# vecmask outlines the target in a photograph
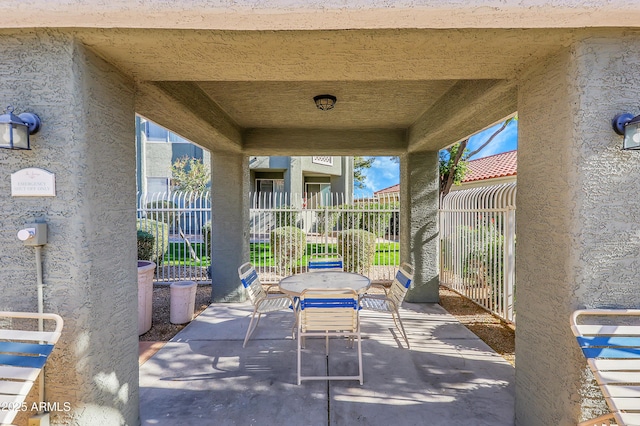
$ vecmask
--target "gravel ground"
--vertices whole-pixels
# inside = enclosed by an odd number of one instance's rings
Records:
[[[176,325],[170,323],[170,286],[166,284],[161,285],[154,285],[153,292],[152,327],[148,332],[138,337],[140,341],[168,341],[188,324]],[[198,285],[196,290],[195,311],[196,315],[200,314],[210,303],[211,289],[211,285]]]
[[[510,325],[494,316],[470,301],[456,293],[444,287],[440,287],[440,303],[444,308],[481,339],[513,365],[515,365],[515,329]],[[140,341],[168,341],[186,325],[175,325],[170,323],[170,289],[168,285],[155,285],[153,292],[153,307],[152,328],[146,333],[139,337]],[[195,313],[199,315],[210,303],[211,285],[198,285],[196,293]]]

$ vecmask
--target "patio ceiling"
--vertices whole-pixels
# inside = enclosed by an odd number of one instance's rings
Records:
[[[578,30],[489,30],[417,30],[252,31],[154,30],[121,29],[105,30],[74,30],[80,40],[94,52],[139,82],[138,112],[209,149],[223,149],[254,154],[302,153],[306,150],[339,154],[354,153],[366,149],[370,153],[395,154],[409,150],[437,150],[516,111],[515,78],[530,61],[539,59],[567,46],[581,36]],[[334,94],[338,99],[335,110],[324,112],[315,109],[312,97],[324,93]],[[351,143],[344,144],[346,134]]]

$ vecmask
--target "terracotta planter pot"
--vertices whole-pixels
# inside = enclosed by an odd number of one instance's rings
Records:
[[[156,264],[150,261],[138,260],[138,329],[139,335],[146,333],[152,327],[152,311],[153,289],[153,280]]]

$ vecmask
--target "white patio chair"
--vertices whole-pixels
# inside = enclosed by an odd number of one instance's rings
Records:
[[[360,305],[362,309],[373,311],[390,313],[397,328],[407,344],[407,348],[411,348],[400,316],[399,309],[411,284],[413,275],[413,267],[407,263],[402,263],[391,285],[388,289],[381,285],[373,285],[384,288],[385,295],[371,294],[364,293],[360,298]]]
[[[307,289],[301,293],[299,304],[298,335],[298,356],[297,360],[298,386],[304,380],[358,380],[363,385],[362,350],[359,323],[358,294],[353,289]],[[327,358],[329,354],[329,336],[336,336],[349,337],[352,345],[354,337],[357,341],[359,374],[348,376],[325,375],[321,376],[302,376],[302,351],[306,337],[325,337],[325,351]]]
[[[341,254],[329,253],[317,253],[310,256],[308,262],[308,271],[311,272],[338,271],[343,271],[343,260]]]
[[[0,328],[0,426],[10,425],[16,416],[39,375],[61,334],[63,326],[63,319],[58,315],[21,312],[0,312],[0,319],[26,319],[53,320],[56,324],[54,331],[45,332],[26,330],[22,327],[16,328]]]
[[[294,301],[289,295],[280,295],[268,294],[268,287],[266,292],[259,279],[256,271],[249,261],[238,268],[238,272],[240,280],[245,288],[250,300],[254,307],[252,316],[243,344],[244,348],[251,335],[257,327],[262,314],[288,309],[291,309],[294,316],[294,323],[292,327],[292,338],[295,338],[296,316]]]
[[[592,309],[588,310],[576,310],[571,317],[571,328],[604,396],[611,413],[578,424],[578,426],[627,425],[640,425],[640,326],[637,321],[630,321],[635,317],[640,317],[640,309]]]

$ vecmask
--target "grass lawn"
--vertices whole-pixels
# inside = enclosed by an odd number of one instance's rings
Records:
[[[377,244],[376,253],[374,257],[374,266],[394,265],[398,264],[400,256],[399,247],[399,243],[381,243]],[[252,243],[250,246],[250,261],[255,266],[276,266],[270,250],[270,244],[266,243]],[[337,253],[337,244],[329,244],[326,249],[324,244],[311,244],[307,244],[306,253]],[[296,265],[303,266],[307,264],[309,255],[305,255]]]
[[[163,259],[162,265],[179,266],[208,266],[210,261],[205,244],[201,243],[191,243],[191,246],[201,261],[195,261],[191,256],[187,246],[183,243],[169,243],[169,248]],[[379,266],[398,264],[400,255],[399,250],[399,243],[391,242],[389,243],[378,243],[374,260],[374,265]],[[271,252],[269,243],[250,243],[250,262],[256,266],[276,266]],[[328,244],[326,251],[324,244],[317,244],[307,243],[306,253],[314,253],[323,252],[337,253],[337,244]],[[299,266],[307,265],[308,257],[306,254],[298,263]]]

